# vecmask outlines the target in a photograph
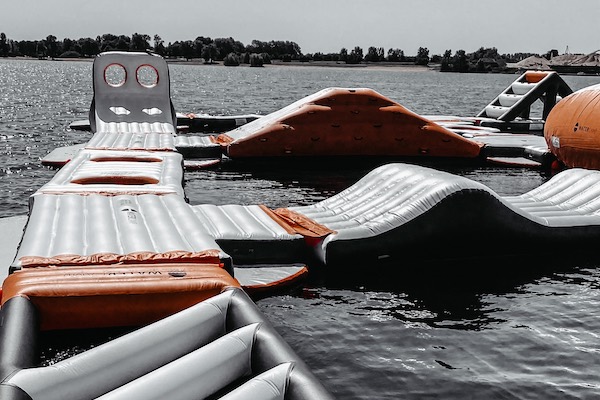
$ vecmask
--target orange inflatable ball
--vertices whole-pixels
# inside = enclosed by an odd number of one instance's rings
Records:
[[[544,130],[544,135],[549,148],[556,158],[568,167],[578,167],[592,169],[600,169],[600,84],[582,89],[566,97],[557,104],[548,115]]]

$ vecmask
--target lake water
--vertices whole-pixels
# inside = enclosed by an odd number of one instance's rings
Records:
[[[600,398],[600,269],[593,265],[579,265],[565,261],[541,270],[534,262],[519,269],[487,270],[483,260],[476,279],[456,274],[456,279],[440,279],[435,272],[403,278],[401,273],[392,279],[342,281],[329,277],[314,277],[297,293],[258,300],[258,305],[293,348],[311,366],[318,377],[339,399],[567,399]],[[513,75],[464,75],[385,69],[286,67],[261,68],[172,65],[171,69],[172,99],[177,111],[216,114],[268,113],[326,87],[370,87],[418,113],[473,116],[517,77]],[[56,172],[40,165],[39,159],[54,148],[87,141],[91,135],[67,129],[70,122],[86,118],[92,95],[90,62],[0,60],[0,217],[25,214],[29,197]],[[332,167],[327,168],[283,169],[219,169],[186,173],[186,191],[191,203],[236,204],[265,204],[272,207],[311,204],[330,196],[357,181],[367,170],[363,167]],[[548,180],[548,174],[535,170],[491,168],[454,168],[450,171],[486,184],[501,195],[521,194]],[[575,89],[600,82],[600,78],[567,76],[565,80]],[[565,253],[570,249],[539,249],[540,254]],[[422,266],[411,260],[397,268],[416,269]],[[366,265],[372,275],[379,271]]]

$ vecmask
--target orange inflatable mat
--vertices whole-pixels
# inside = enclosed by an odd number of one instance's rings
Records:
[[[16,296],[27,297],[37,308],[40,318],[40,329],[47,330],[124,326],[138,326],[150,323],[175,313],[213,296],[230,287],[239,287],[239,283],[224,270],[215,264],[161,264],[100,267],[96,266],[40,268],[33,268],[15,272],[4,281],[2,304]]]

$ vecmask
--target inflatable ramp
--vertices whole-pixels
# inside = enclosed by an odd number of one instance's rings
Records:
[[[472,140],[468,140],[424,118],[370,89],[354,89],[328,88],[300,100],[280,110],[226,133],[219,135],[217,139],[226,148],[225,153],[232,158],[269,157],[377,156],[419,156],[475,158],[479,155],[480,145]]]
[[[0,342],[2,362],[1,371],[0,397],[7,400],[118,399],[198,399],[203,398],[242,399],[305,400],[333,398],[304,363],[276,332],[245,293],[238,289],[230,289],[169,317],[100,346],[49,366],[34,368],[30,345],[36,342],[35,310],[28,306],[29,301],[24,297],[14,297],[3,306],[2,315],[6,327]],[[13,325],[16,312],[30,316],[27,322]]]

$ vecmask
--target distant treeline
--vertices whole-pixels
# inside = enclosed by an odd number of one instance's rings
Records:
[[[93,38],[68,39],[59,40],[54,36],[49,34],[45,39],[31,41],[27,40],[20,41],[9,39],[4,33],[0,33],[0,57],[12,57],[21,56],[39,58],[88,58],[107,51],[142,51],[151,50],[167,58],[186,59],[201,59],[208,63],[219,61],[227,65],[238,65],[242,63],[253,65],[261,65],[272,60],[308,62],[313,61],[329,61],[356,64],[364,62],[374,63],[381,62],[392,62],[413,63],[418,65],[439,64],[442,71],[466,72],[478,72],[501,71],[508,62],[517,62],[532,55],[539,55],[532,53],[499,54],[496,48],[482,48],[472,53],[467,53],[463,50],[458,50],[453,55],[451,50],[446,50],[444,54],[430,56],[428,48],[420,47],[415,56],[407,56],[400,48],[391,48],[386,52],[384,48],[372,46],[364,53],[362,48],[357,46],[350,50],[343,48],[337,53],[323,53],[303,54],[299,45],[291,41],[273,41],[265,42],[254,39],[248,46],[232,38],[214,38],[199,36],[194,40],[178,41],[166,44],[159,35],[150,36],[146,34],[135,33],[131,36],[107,34]],[[551,50],[548,55],[557,50]]]

